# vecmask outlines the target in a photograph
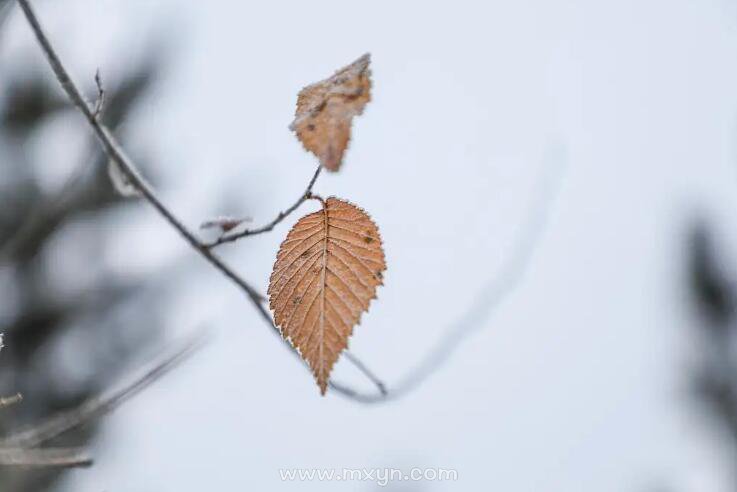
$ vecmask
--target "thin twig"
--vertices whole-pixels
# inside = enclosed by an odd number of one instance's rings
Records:
[[[229,267],[217,256],[166,207],[149,184],[138,172],[134,163],[126,154],[109,129],[98,120],[69,75],[44,32],[28,0],[17,0],[57,79],[73,103],[85,117],[100,141],[108,157],[114,161],[129,181],[171,226],[197,251],[213,266],[243,290],[264,320],[279,335],[279,330],[274,324],[268,311],[263,304],[265,297]],[[311,180],[310,189],[319,174],[319,168]],[[300,199],[289,211],[296,209],[304,199]],[[290,350],[296,354],[295,350],[280,336]]]
[[[378,387],[379,391],[382,396],[387,396],[387,391],[386,386],[369,368],[365,366],[361,360],[356,357],[350,352],[346,349],[343,353],[345,357],[355,365],[365,375]],[[339,390],[339,392],[345,392],[345,390]],[[335,388],[335,385],[332,386]]]
[[[502,268],[502,272],[494,276],[480,292],[462,317],[446,329],[445,333],[415,368],[411,370],[395,385],[389,388],[381,395],[357,392],[349,388],[333,384],[334,389],[354,400],[363,403],[379,403],[404,397],[418,388],[447,361],[458,346],[473,333],[485,327],[490,316],[515,290],[523,280],[546,227],[552,208],[552,204],[559,190],[565,163],[565,156],[553,155],[551,164],[540,179],[540,189],[530,207],[526,224],[522,228],[517,240],[517,244],[512,250],[512,255]]]
[[[0,466],[35,467],[57,467],[61,468],[82,467],[87,467],[93,465],[93,460],[83,449],[77,448],[43,448],[37,449],[15,448],[0,448]]]
[[[274,227],[282,221],[299,207],[303,203],[312,197],[312,189],[323,167],[319,164],[306,189],[303,194],[299,197],[295,203],[285,210],[280,212],[272,221],[261,227],[253,229],[246,229],[242,231],[230,234],[226,234],[221,236],[216,240],[207,245],[208,248],[213,248],[225,243],[236,241],[241,238],[268,232],[272,231]]]
[[[158,360],[115,388],[102,395],[90,398],[77,407],[65,412],[59,413],[40,423],[10,435],[0,441],[0,448],[31,448],[36,447],[70,430],[78,427],[111,412],[124,402],[139,393],[190,357],[195,351],[202,347],[207,338],[207,334],[203,332],[199,332],[186,340],[169,354]]]

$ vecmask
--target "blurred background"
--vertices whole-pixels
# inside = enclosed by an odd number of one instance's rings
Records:
[[[88,445],[96,460],[93,468],[64,471],[0,469],[0,491],[53,491],[324,490],[429,490],[726,492],[737,490],[737,59],[737,5],[728,0],[373,2],[366,6],[326,1],[250,3],[230,2],[38,0],[33,4],[64,62],[91,101],[95,98],[94,72],[99,68],[108,96],[104,117],[170,207],[192,228],[216,215],[248,216],[264,224],[301,194],[316,165],[289,131],[298,90],[371,51],[374,99],[354,125],[353,139],[340,174],[320,176],[315,192],[349,199],[365,208],[380,226],[389,265],[383,288],[351,340],[350,347],[392,388],[450,331],[459,334],[450,357],[415,391],[395,401],[366,406],[330,393],[322,399],[309,373],[286,352],[241,293],[197,256],[144,202],[114,193],[99,147],[56,83],[14,0],[0,0],[0,328],[7,346],[0,354],[0,396],[22,391],[25,400],[0,412],[0,430],[6,433],[96,395],[173,340],[203,325],[216,331],[212,343],[172,374],[109,416],[59,439],[62,445]],[[281,481],[280,468],[416,468],[456,469],[458,481],[390,482]],[[223,247],[222,254],[238,271],[265,293],[276,250],[294,221],[315,208],[309,202],[272,232]],[[529,223],[542,222],[530,259],[502,287],[514,288],[502,303],[484,307],[490,289],[516,258]],[[333,375],[368,392],[373,388],[350,364],[340,360]]]

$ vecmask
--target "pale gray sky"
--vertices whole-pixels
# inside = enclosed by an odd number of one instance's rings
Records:
[[[68,491],[339,490],[343,483],[283,483],[279,468],[443,467],[458,470],[457,483],[424,483],[412,490],[599,491],[645,490],[664,483],[684,492],[727,489],[730,484],[715,437],[689,401],[686,379],[694,342],[683,288],[680,238],[693,208],[704,208],[720,220],[729,243],[736,246],[737,8],[727,0],[450,2],[237,2],[38,0],[38,12],[77,79],[91,83],[96,68],[113,81],[156,35],[168,38],[173,58],[164,80],[127,130],[155,163],[166,201],[192,226],[215,213],[224,194],[236,196],[240,211],[263,223],[298,196],[314,170],[314,162],[288,130],[298,90],[370,50],[373,57],[374,100],[354,125],[354,138],[341,174],[321,177],[315,191],[349,199],[369,211],[381,228],[389,267],[383,288],[351,341],[351,347],[391,385],[419,361],[513,254],[514,242],[553,149],[565,148],[565,174],[547,226],[523,284],[423,387],[404,399],[381,406],[363,407],[334,395],[321,399],[310,375],[285,352],[237,289],[207,267],[146,207],[122,219],[109,246],[109,268],[145,272],[162,262],[184,258],[196,267],[171,309],[169,332],[173,337],[206,322],[218,335],[204,352],[110,417],[95,449],[96,467],[69,473]],[[228,257],[241,273],[265,290],[275,251],[296,216],[270,233],[230,247]],[[16,11],[0,43],[0,65],[42,60],[26,26]],[[88,132],[81,121],[50,131],[49,156],[60,146],[82,149]],[[335,377],[366,384],[344,361],[336,366]],[[70,151],[50,179],[63,179],[75,159]],[[146,254],[129,255],[146,240]],[[351,489],[374,490],[370,483],[357,483]]]

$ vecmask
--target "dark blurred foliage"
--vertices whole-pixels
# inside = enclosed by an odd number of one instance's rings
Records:
[[[719,436],[727,442],[731,451],[730,461],[733,465],[732,476],[737,480],[737,283],[737,279],[728,273],[725,254],[719,250],[718,237],[705,221],[699,220],[691,226],[688,243],[688,256],[689,290],[700,322],[696,324],[697,334],[703,348],[693,379],[693,386],[698,402],[702,403],[712,417]]]
[[[0,332],[5,333],[5,348],[0,354],[0,397],[21,392],[25,398],[21,403],[0,410],[0,431],[6,433],[37,422],[45,417],[78,404],[109,386],[135,354],[138,348],[153,341],[156,336],[157,299],[141,278],[112,274],[102,263],[105,244],[104,224],[111,220],[111,211],[140,205],[117,196],[109,182],[105,159],[90,135],[86,158],[78,164],[64,185],[49,192],[40,177],[54,167],[54,162],[39,162],[34,147],[46,144],[43,138],[36,138],[54,121],[80,119],[64,98],[50,72],[29,66],[0,71],[3,93],[0,99],[0,307]],[[103,121],[115,130],[142,100],[155,81],[161,60],[159,55],[152,55],[129,71],[124,79],[108,87]],[[0,492],[51,490],[59,485],[63,472],[48,470],[0,470]],[[78,446],[88,443],[97,430],[93,425],[71,432],[50,444]],[[50,281],[50,270],[60,271],[55,263],[77,255],[74,265],[83,264],[83,269],[61,269],[70,279]],[[59,237],[71,233],[82,242],[64,252],[57,251]],[[0,31],[9,5],[7,0],[0,0]],[[85,279],[72,278],[78,272]]]

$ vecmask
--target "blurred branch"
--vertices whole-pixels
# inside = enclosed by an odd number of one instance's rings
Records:
[[[563,174],[564,156],[554,155],[553,161],[540,180],[540,189],[535,195],[535,199],[528,213],[527,223],[522,229],[511,257],[505,264],[501,273],[494,276],[481,291],[464,315],[447,329],[443,336],[415,368],[408,373],[396,386],[387,389],[385,394],[380,395],[351,392],[350,388],[339,388],[342,394],[348,393],[351,398],[364,403],[378,403],[384,401],[398,399],[414,391],[442,366],[450,357],[457,347],[474,332],[483,328],[491,314],[514,292],[524,278],[538,244],[546,228],[549,214]]]
[[[246,229],[240,232],[222,235],[218,239],[207,245],[208,248],[214,248],[224,243],[236,241],[241,238],[272,231],[274,227],[278,224],[298,208],[303,203],[312,197],[312,189],[323,167],[319,164],[305,191],[297,200],[297,201],[284,211],[280,212],[271,222],[261,227],[253,229]]]
[[[2,28],[4,22],[7,17],[10,10],[10,0],[0,0],[0,28]]]
[[[159,360],[128,381],[104,395],[90,399],[75,409],[57,414],[43,422],[5,438],[0,441],[0,466],[49,467],[83,467],[92,465],[92,460],[85,451],[79,448],[57,448],[53,447],[39,448],[36,447],[88,422],[111,412],[120,405],[152,384],[185,360],[204,344],[205,337],[202,332],[198,332],[170,354]],[[13,397],[0,400],[0,407],[22,401],[19,394]]]
[[[0,466],[44,467],[58,467],[62,468],[79,467],[87,467],[92,465],[93,461],[84,450],[77,448],[49,448],[35,449],[13,448],[0,448]]]
[[[29,254],[27,244],[32,243],[40,243],[37,239],[53,231],[66,215],[68,211],[80,205],[78,198],[70,194],[74,188],[84,176],[88,168],[86,161],[74,170],[62,185],[46,203],[33,208],[28,217],[23,218],[20,225],[8,239],[0,245],[0,264],[10,261],[19,253]],[[97,203],[97,196],[87,196],[83,198],[93,203]]]
[[[737,294],[733,285],[727,277],[717,255],[714,239],[705,221],[699,219],[691,227],[688,244],[689,248],[688,264],[689,282],[690,291],[696,306],[706,322],[709,329],[717,330],[721,334],[730,327],[737,314]]]
[[[227,267],[220,259],[212,254],[199,240],[160,200],[152,188],[138,172],[136,167],[130,159],[107,127],[100,122],[71,79],[43,31],[28,0],[17,0],[21,7],[55,75],[65,91],[74,104],[85,117],[102,144],[107,155],[117,164],[128,179],[141,193],[144,197],[194,249],[198,250],[206,260],[241,287],[248,295],[252,301],[258,303],[263,297],[253,287]]]
[[[28,291],[36,302],[32,301],[19,302],[21,312],[4,327],[13,338],[13,352],[9,355],[23,359],[33,357],[42,346],[39,342],[51,335],[59,324],[67,322],[73,319],[73,313],[82,312],[93,313],[102,308],[110,306],[115,299],[129,295],[135,291],[135,284],[127,280],[124,281],[112,281],[105,285],[97,286],[88,295],[70,296],[65,299],[51,299],[40,302],[36,290],[38,286],[28,287]]]
[[[24,430],[14,433],[0,441],[0,448],[32,448],[40,445],[68,431],[111,412],[123,403],[146,388],[176,367],[189,357],[197,350],[203,346],[207,333],[197,332],[170,353],[142,370],[140,374],[135,375],[128,381],[122,383],[117,387],[100,396],[91,398],[76,408],[56,415],[41,423]]]
[[[385,383],[376,376],[369,368],[364,365],[360,359],[359,359],[349,351],[345,349],[344,356],[358,368],[369,379],[374,383],[379,390],[379,394],[378,397],[384,397],[388,394]],[[348,388],[341,387],[337,382],[330,387],[346,395],[350,394],[351,390]]]
[[[692,383],[695,394],[711,413],[716,422],[720,425],[720,435],[728,438],[733,458],[737,457],[737,361],[734,350],[737,339],[737,290],[724,261],[720,256],[713,233],[705,219],[700,218],[692,224],[688,240],[688,255],[687,259],[689,292],[699,318],[696,327],[704,342],[700,366],[695,372]]]
[[[7,397],[0,397],[0,409],[19,403],[23,399],[21,393],[15,393],[17,394]]]
[[[0,397],[0,409],[10,406],[22,401],[22,396],[20,393],[16,393],[16,394],[9,397]],[[4,347],[3,339],[4,341],[4,335],[0,333],[0,349],[1,351]]]
[[[122,197],[110,189],[108,176],[103,167],[110,159],[98,149],[96,139],[91,136],[88,150],[84,152],[85,158],[76,165],[61,187],[48,194],[36,186],[29,186],[21,194],[28,197],[15,206],[18,211],[6,212],[0,223],[0,263],[24,263],[34,257],[47,238],[69,219],[70,215],[88,211],[96,212],[122,202]],[[75,109],[66,98],[56,97],[52,87],[38,78],[13,80],[8,87],[9,104],[0,115],[0,127],[6,128],[11,134],[24,135],[58,109]],[[104,120],[109,128],[114,129],[121,125],[134,106],[152,85],[158,76],[160,61],[160,50],[151,50],[145,59],[131,68],[130,72],[112,89],[106,87],[101,96],[102,83],[98,76],[95,81],[98,94],[96,109],[102,110],[102,102],[104,97]],[[85,179],[92,181],[83,185]]]
[[[268,311],[264,305],[265,297],[229,267],[217,256],[166,207],[143,177],[139,174],[135,165],[125,152],[107,127],[98,119],[72,80],[45,34],[28,0],[17,0],[57,79],[73,103],[85,117],[97,136],[109,158],[115,162],[129,181],[141,194],[180,235],[213,266],[242,289],[262,317],[294,355],[299,356],[295,349],[282,337],[278,329],[274,324]],[[303,200],[300,199],[290,210],[296,209]],[[343,385],[337,385],[336,390],[344,392]],[[365,363],[357,367],[365,373]],[[311,182],[317,179],[319,168]],[[277,216],[276,223],[282,219]],[[375,377],[371,375],[370,379],[374,381]],[[346,396],[350,396],[350,392],[345,392]],[[354,355],[350,360],[357,360]]]

